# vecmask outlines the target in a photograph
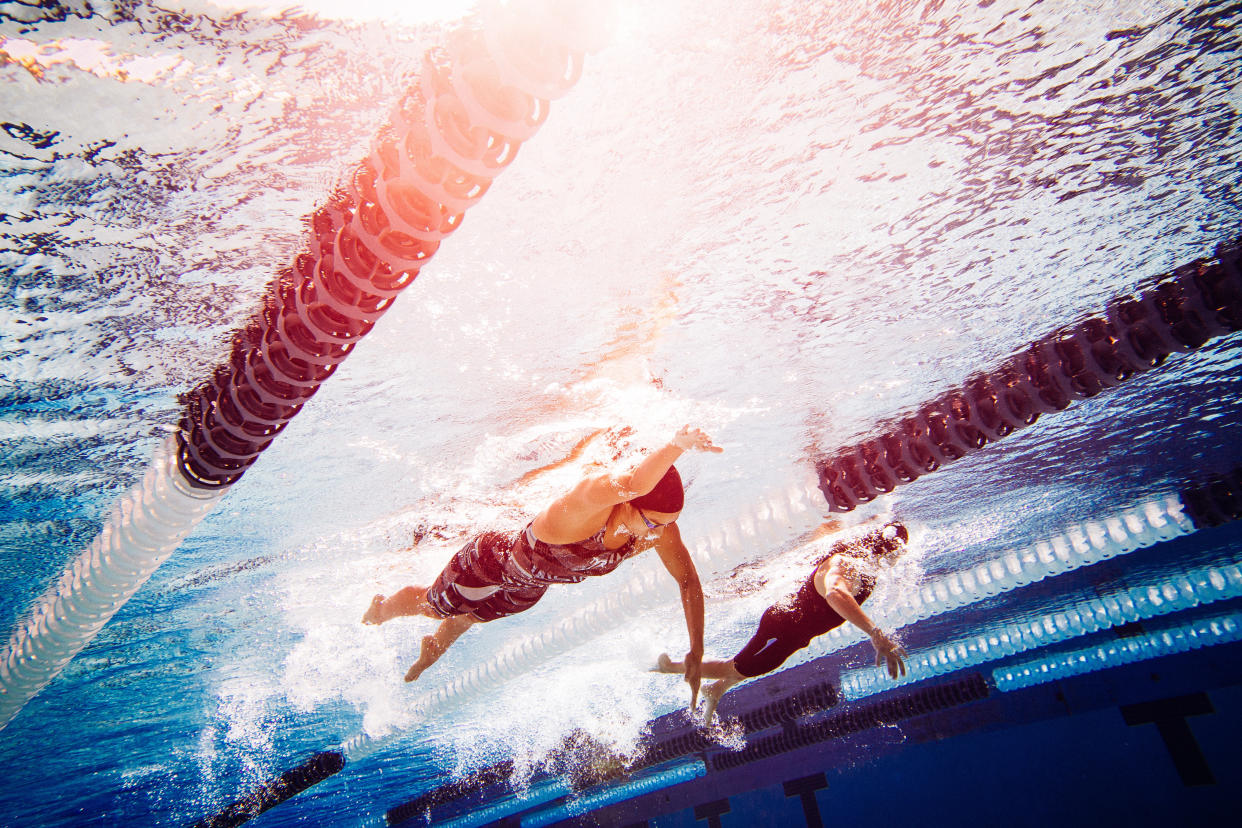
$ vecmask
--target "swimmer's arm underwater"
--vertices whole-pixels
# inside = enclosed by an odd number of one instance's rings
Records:
[[[702,430],[688,426],[682,427],[669,442],[645,456],[633,470],[623,473],[598,475],[583,481],[563,499],[566,507],[588,510],[609,507],[650,493],[682,454],[688,451],[698,451],[720,453],[723,449],[714,445],[709,437]]]
[[[874,624],[858,603],[855,597],[861,587],[861,578],[845,556],[834,555],[819,565],[814,576],[814,583],[816,590],[836,613],[868,634],[876,653],[876,666],[886,666],[890,677],[895,679],[906,674],[905,651]]]
[[[681,597],[691,649],[685,655],[685,680],[690,686],[692,698],[690,710],[696,709],[701,680],[701,665],[704,649],[704,599],[699,576],[688,550],[682,541],[678,527],[674,523],[661,528],[655,547],[665,567],[677,582]]]

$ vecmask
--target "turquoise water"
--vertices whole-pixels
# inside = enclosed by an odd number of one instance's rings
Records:
[[[711,431],[727,452],[688,461],[687,538],[704,537],[765,495],[807,480],[811,458],[846,444],[1034,339],[1239,233],[1238,8],[1178,2],[915,3],[628,3],[615,18],[611,45],[587,61],[583,78],[369,338],[170,560],[70,666],[0,734],[0,810],[13,825],[187,824],[309,755],[365,733],[384,748],[254,824],[374,824],[386,809],[471,768],[510,757],[531,768],[576,728],[622,750],[636,743],[647,720],[685,703],[683,690],[643,671],[657,652],[684,645],[676,600],[493,687],[485,696],[416,715],[422,701],[460,673],[609,592],[608,579],[554,592],[530,614],[473,631],[414,688],[399,681],[427,627],[416,621],[367,630],[356,622],[373,593],[432,578],[465,533],[522,519],[579,471],[573,466],[521,483],[596,428],[635,425],[634,451],[690,420]],[[179,399],[225,357],[229,335],[303,240],[301,222],[356,159],[452,18],[407,22],[226,11],[213,5],[1,5],[0,343],[0,621],[8,632],[98,528],[180,414]],[[1236,338],[1227,337],[900,490],[883,505],[917,528],[914,554],[895,592],[1235,466],[1242,441]],[[731,568],[707,572],[710,651],[728,654],[744,640],[768,593],[738,589]],[[799,555],[785,536],[743,551],[776,590]]]

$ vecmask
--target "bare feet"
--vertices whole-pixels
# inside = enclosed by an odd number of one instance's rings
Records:
[[[381,624],[388,619],[384,615],[384,608],[385,596],[381,595],[375,595],[370,606],[362,618],[362,623],[376,625]]]
[[[673,663],[670,657],[667,653],[661,653],[658,657],[656,666],[650,670],[651,672],[668,673],[672,674],[680,672]]]
[[[704,703],[704,724],[710,725],[717,706],[721,698],[726,691],[737,682],[727,679],[721,679],[714,682],[703,691]]]
[[[427,636],[422,639],[419,659],[408,669],[404,679],[407,683],[417,680],[425,670],[433,664],[443,653],[448,645],[441,646],[440,642],[434,636]],[[462,627],[462,631],[471,625],[467,623]]]

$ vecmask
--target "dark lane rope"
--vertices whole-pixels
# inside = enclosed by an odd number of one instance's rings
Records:
[[[461,222],[465,211],[485,195],[495,177],[513,161],[522,142],[532,137],[548,116],[549,100],[565,94],[580,77],[584,48],[597,46],[586,22],[551,17],[540,2],[491,4],[484,26],[455,31],[446,48],[431,49],[425,56],[419,81],[407,90],[370,152],[328,202],[309,217],[309,244],[269,286],[261,306],[234,335],[229,358],[187,396],[178,434],[180,468],[193,485],[211,489],[234,484],[340,365]]]
[[[847,511],[1034,423],[1041,415],[1065,409],[1074,400],[1088,398],[1163,364],[1170,353],[1196,350],[1217,336],[1242,330],[1242,276],[1238,270],[1242,240],[1219,244],[1215,260],[1200,260],[1179,268],[1136,296],[1112,300],[1104,312],[1064,327],[1034,342],[991,371],[981,372],[875,436],[816,461],[820,488],[833,511]]]

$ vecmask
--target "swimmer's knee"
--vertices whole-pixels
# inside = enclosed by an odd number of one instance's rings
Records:
[[[458,630],[463,632],[479,622],[479,620],[472,615],[468,614],[454,616],[450,619],[453,623],[453,626]]]

